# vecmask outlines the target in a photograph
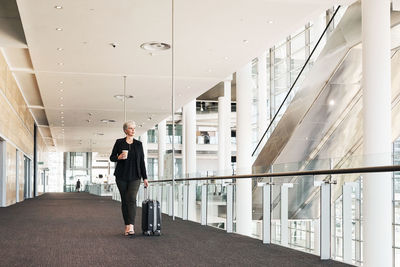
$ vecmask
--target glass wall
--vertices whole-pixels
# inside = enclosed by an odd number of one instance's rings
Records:
[[[393,247],[394,259],[397,264],[396,266],[400,265],[400,172],[394,172],[393,175]],[[400,165],[400,137],[393,143],[393,165]]]
[[[68,191],[75,186],[78,179],[80,180],[82,185],[83,185],[82,190],[87,188],[88,184],[92,182],[91,178],[92,172],[92,161],[91,163],[92,153],[90,152],[65,152],[64,155],[65,176],[64,177],[64,191]]]
[[[264,111],[268,116],[267,123],[269,124],[276,113],[277,116],[266,137],[267,139],[279,121],[296,93],[305,77],[325,45],[327,38],[329,38],[329,34],[339,22],[346,9],[342,6],[333,23],[321,40],[313,56],[305,67],[302,75],[298,76],[300,72],[317,43],[333,14],[336,9],[333,8],[320,15],[315,21],[311,21],[277,44],[267,52],[266,65],[267,89],[266,110]],[[254,85],[253,95],[256,96],[259,89],[257,85],[257,80],[259,75],[257,65],[257,59],[254,59],[252,68]],[[266,129],[265,125],[259,125],[259,121],[255,121],[255,126],[253,137],[253,143],[258,142],[257,131],[258,128]],[[252,110],[253,119],[257,120],[257,111]],[[256,108],[257,99],[253,96],[253,109]],[[292,92],[288,95],[288,93],[291,87],[293,87]],[[277,112],[281,105],[282,105],[281,111]],[[288,99],[284,102],[286,95]]]

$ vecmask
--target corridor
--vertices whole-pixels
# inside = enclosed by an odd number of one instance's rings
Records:
[[[168,215],[163,217],[162,237],[145,237],[140,234],[140,209],[138,212],[136,229],[139,234],[134,239],[122,236],[123,223],[120,213],[120,203],[107,198],[90,195],[86,193],[49,193],[34,199],[29,199],[15,205],[0,209],[0,266],[165,266],[289,266],[346,266],[333,261],[320,262],[319,257],[274,245],[267,246],[258,240],[234,234],[227,234],[223,231],[178,219],[174,223]]]

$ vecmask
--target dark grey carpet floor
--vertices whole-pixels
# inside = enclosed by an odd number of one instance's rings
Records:
[[[30,199],[7,208],[0,208],[0,266],[159,266],[317,266],[347,266],[333,261],[320,261],[319,257],[274,245],[263,245],[261,241],[234,234],[226,234],[224,231],[177,219],[174,223],[169,216],[163,216],[162,237],[145,237],[140,234],[133,239],[122,236],[123,226],[120,209],[120,203],[107,198],[90,195],[86,193],[53,193],[44,195],[35,199]],[[141,211],[138,208],[136,231],[140,233]]]

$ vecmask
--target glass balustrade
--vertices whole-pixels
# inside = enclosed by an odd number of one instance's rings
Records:
[[[246,227],[246,233],[240,232],[237,209],[242,197],[238,191],[238,181],[244,181],[240,178],[230,177],[230,170],[205,173],[204,172],[181,175],[174,184],[169,180],[164,182],[158,181],[151,182],[148,194],[149,198],[160,200],[163,214],[209,226],[231,233],[243,234],[266,242],[317,255],[321,255],[328,250],[331,259],[355,265],[362,265],[362,246],[363,242],[362,231],[362,206],[363,178],[366,174],[355,171],[343,174],[329,174],[329,171],[347,168],[371,167],[371,163],[367,166],[363,162],[379,162],[388,155],[355,156],[345,158],[317,159],[300,162],[278,164],[271,166],[272,174],[280,172],[279,176],[261,178],[252,176],[263,172],[256,171],[249,175],[252,187],[251,221]],[[396,198],[400,191],[396,178],[397,172],[390,172],[394,184],[393,219],[393,254],[396,259],[399,257],[398,248],[400,240],[399,235],[400,202]],[[314,171],[316,170],[327,170],[326,174],[303,174],[298,171]],[[143,186],[141,186],[138,195],[139,206],[145,198]],[[377,178],[383,174],[375,172]],[[297,172],[289,175],[285,175],[290,172]],[[264,168],[253,168],[260,170]]]

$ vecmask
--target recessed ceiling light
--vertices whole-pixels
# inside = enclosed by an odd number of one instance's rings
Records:
[[[62,111],[59,113],[64,114],[64,112]]]
[[[329,105],[333,106],[334,104],[335,106],[335,101],[334,100],[330,100],[329,103]]]
[[[271,20],[269,20],[268,23],[271,24],[274,22]]]
[[[60,66],[64,65],[64,63],[60,62],[57,64]]]
[[[65,82],[61,81],[58,83],[62,84]]]
[[[243,40],[243,43],[248,43],[248,40]]]
[[[230,58],[226,56],[225,55],[224,59],[227,60]]]
[[[105,134],[103,133],[100,132],[96,133],[96,135],[103,136]]]
[[[140,124],[138,127],[141,128],[144,126]]]
[[[63,92],[63,89],[58,90],[61,92]]]
[[[60,97],[60,100],[63,100],[63,97]]]
[[[64,119],[64,116],[61,116],[61,119]]]
[[[124,95],[114,95],[114,98],[119,99],[117,100],[123,101],[124,97]],[[125,98],[128,99],[132,99],[135,98],[131,95],[125,95]]]
[[[167,50],[171,48],[171,45],[167,44],[168,43],[156,42],[148,42],[140,45],[141,48],[148,51],[160,51]]]
[[[64,7],[57,5],[53,7],[56,9],[62,9]]]
[[[62,107],[65,105],[61,104],[59,105]]]
[[[63,29],[61,28],[56,28],[57,31],[63,31]]]
[[[153,119],[152,118],[150,115],[148,118],[149,121]]]
[[[61,47],[57,48],[58,51],[62,51],[63,49],[64,48],[59,48]]]

